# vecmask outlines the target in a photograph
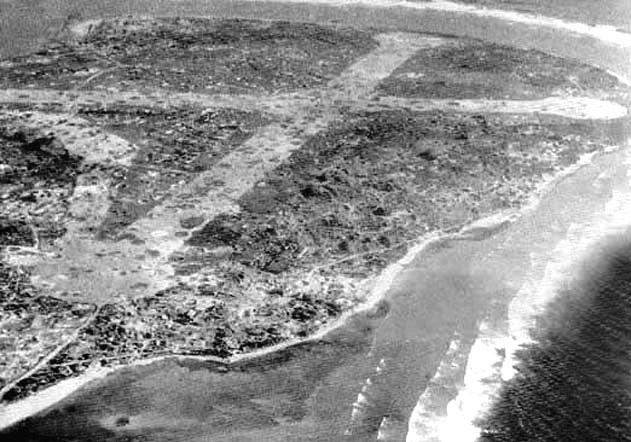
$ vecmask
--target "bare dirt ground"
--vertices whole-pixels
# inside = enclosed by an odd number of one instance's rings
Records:
[[[200,355],[227,358],[308,336],[369,299],[371,285],[384,267],[402,257],[410,246],[431,232],[454,231],[483,216],[524,206],[542,181],[576,162],[579,157],[619,143],[611,129],[623,121],[630,92],[604,71],[535,52],[414,34],[372,32],[298,24],[233,20],[176,19],[123,19],[83,26],[82,32],[29,56],[1,62],[0,79],[0,199],[0,246],[3,258],[0,274],[1,400],[10,402],[95,366],[110,366],[166,354]]]

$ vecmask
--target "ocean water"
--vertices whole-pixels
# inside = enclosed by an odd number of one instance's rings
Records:
[[[626,244],[606,247],[604,253],[598,252],[598,259],[584,265],[577,280],[565,287],[539,320],[534,333],[534,343],[524,347],[518,354],[517,375],[502,388],[500,395],[481,426],[483,430],[481,442],[558,441],[631,441],[631,245],[625,237]]]
[[[484,7],[508,9],[520,12],[532,14],[558,17],[570,21],[575,21],[595,25],[610,25],[628,33],[631,28],[631,3],[627,0],[504,0],[459,0],[460,2]]]

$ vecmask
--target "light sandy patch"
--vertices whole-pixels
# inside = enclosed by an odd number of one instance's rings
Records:
[[[236,200],[264,176],[267,171],[277,166],[289,156],[292,151],[300,147],[305,137],[325,128],[328,121],[321,119],[311,123],[300,119],[296,126],[282,127],[275,123],[261,129],[235,151],[216,164],[214,168],[197,176],[192,182],[181,184],[167,201],[130,226],[126,231],[135,235],[135,241],[125,240],[110,242],[95,240],[86,229],[86,218],[75,223],[71,221],[68,234],[57,243],[61,254],[29,264],[35,265],[32,280],[41,288],[60,296],[74,294],[73,299],[99,304],[158,291],[175,284],[174,270],[169,261],[169,257],[184,246],[185,238],[178,233],[184,230],[180,225],[180,220],[195,216],[211,219],[220,214],[238,211]],[[91,188],[90,197],[107,194]],[[104,213],[94,214],[93,219],[103,218]],[[300,128],[301,135],[291,135]],[[87,204],[87,211],[93,206]]]
[[[584,97],[552,97],[536,100],[496,100],[474,99],[411,99],[392,97],[380,97],[379,102],[373,102],[371,107],[375,108],[379,106],[390,107],[397,109],[403,108],[420,112],[435,110],[440,110],[454,112],[481,113],[532,114],[553,115],[572,119],[589,120],[611,120],[626,117],[628,113],[627,108],[619,104],[607,101]]]
[[[67,28],[71,33],[71,34],[77,38],[81,38],[87,36],[91,30],[103,22],[100,20],[94,19],[96,20],[88,20],[79,22],[72,25]]]
[[[81,156],[84,162],[106,165],[130,166],[137,149],[135,145],[118,136],[103,132],[93,127],[90,122],[70,114],[56,114],[33,111],[23,112],[9,111],[0,116],[0,120],[9,127],[33,129],[44,135],[54,135],[71,154]],[[70,218],[66,225],[68,232],[65,237],[82,236],[100,224],[110,204],[109,196],[111,180],[104,171],[96,171],[87,175],[79,176],[70,202],[69,211]],[[29,253],[22,249],[9,249],[4,252],[7,262],[12,265],[30,265],[35,264],[51,256],[51,251],[43,250],[38,248]]]
[[[134,255],[129,254],[130,245],[123,241],[117,244],[108,244],[92,239],[92,232],[103,220],[111,203],[110,196],[111,179],[106,172],[96,171],[89,174],[79,176],[72,196],[69,202],[69,219],[66,224],[67,234],[50,250],[40,248],[29,253],[22,249],[9,249],[4,252],[7,264],[33,266],[32,282],[46,293],[52,293],[62,297],[81,293],[80,297],[72,298],[78,301],[101,304],[104,300],[100,289],[105,281],[109,281],[111,293],[123,294],[127,290],[133,293],[145,288],[163,288],[167,285],[151,277],[166,269],[151,261],[151,254],[144,260],[144,250],[133,249]],[[136,146],[115,135],[103,132],[93,127],[90,122],[70,114],[52,114],[40,112],[25,112],[9,111],[2,116],[10,126],[33,128],[44,134],[51,134],[58,138],[70,153],[83,157],[84,162],[105,165],[129,166],[137,150]],[[115,273],[129,274],[129,278],[135,277],[134,282],[125,284],[115,277]],[[147,270],[151,270],[150,274],[143,278]]]
[[[81,106],[94,106],[98,107],[121,106],[155,108],[198,107],[202,109],[211,108],[228,108],[260,112],[285,116],[292,116],[295,109],[309,105],[313,99],[297,94],[258,95],[181,93],[160,89],[137,91],[123,91],[111,89],[105,90],[86,90],[64,91],[49,89],[7,89],[0,91],[0,103],[7,103],[33,105],[44,105],[53,104],[61,106],[64,110],[69,111]]]
[[[239,210],[236,201],[259,181],[263,179],[266,173],[286,160],[292,152],[301,146],[307,136],[312,135],[326,128],[330,117],[325,117],[308,121],[309,117],[304,117],[296,124],[289,127],[283,127],[278,124],[271,124],[261,129],[235,151],[222,159],[210,171],[199,174],[191,183],[183,184],[166,203],[152,210],[146,217],[136,222],[127,229],[145,242],[145,246],[157,250],[166,258],[183,245],[183,239],[175,234],[181,230],[180,220],[192,217],[201,217],[211,219],[223,213],[235,212]],[[301,131],[300,136],[294,133]]]
[[[359,60],[328,85],[333,88],[339,100],[347,97],[352,100],[366,98],[382,80],[388,77],[392,72],[420,49],[434,47],[444,44],[445,39],[430,37],[407,33],[391,33],[378,35],[374,38],[380,43],[378,48]]]
[[[151,92],[129,91],[91,91],[67,92],[44,89],[35,90],[9,89],[0,92],[0,103],[9,103],[34,105],[72,103],[66,106],[132,106],[156,108],[188,107],[193,106],[203,109],[228,108],[253,111],[286,117],[294,117],[297,109],[307,109],[320,103],[325,107],[329,100],[361,109],[406,108],[415,111],[439,110],[470,113],[481,112],[514,114],[539,113],[575,119],[615,119],[625,117],[629,111],[620,104],[588,97],[558,96],[535,100],[442,99],[405,98],[382,96],[376,101],[367,99],[378,81],[362,76],[369,69],[373,69],[372,75],[378,74],[373,67],[368,67],[358,63],[353,69],[346,72],[344,82],[336,81],[330,85],[337,91],[304,94],[254,95],[243,95],[174,93],[164,90],[155,90]],[[73,141],[86,135],[94,139],[94,131],[85,120],[61,114],[50,116],[41,112],[34,117],[20,117],[26,120],[39,121],[48,129],[54,125],[62,136],[69,126],[73,127],[73,137],[63,139]],[[425,39],[411,42],[410,48],[441,44],[441,39]],[[404,53],[390,54],[393,61],[403,56],[409,56],[407,49]],[[115,139],[115,136],[101,133],[97,137]],[[369,66],[375,63],[365,58],[364,63]],[[378,75],[379,81],[385,77]],[[78,123],[85,128],[77,128]],[[65,120],[65,124],[58,123]],[[21,114],[13,112],[16,116]]]

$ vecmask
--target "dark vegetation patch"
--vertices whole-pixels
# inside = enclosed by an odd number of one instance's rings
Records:
[[[544,125],[531,117],[516,117],[506,124],[507,116],[446,114],[440,112],[416,113],[394,111],[388,112],[349,114],[328,131],[313,137],[297,152],[239,200],[242,211],[237,214],[219,216],[194,233],[188,244],[223,251],[219,259],[269,274],[280,274],[293,269],[329,269],[340,274],[356,277],[363,277],[378,271],[404,253],[411,241],[430,231],[450,231],[484,215],[499,210],[519,207],[531,193],[544,174],[574,163],[580,154],[596,150],[610,142],[603,128],[596,130],[566,122]]]
[[[112,171],[115,193],[112,204],[99,232],[104,237],[116,236],[125,227],[144,215],[170,195],[171,186],[181,181],[189,181],[198,173],[209,170],[222,158],[250,137],[256,129],[269,122],[258,113],[229,109],[206,110],[177,108],[163,109],[132,107],[110,108],[81,108],[80,114],[108,132],[121,136],[140,147],[131,167]]]
[[[23,220],[18,220],[2,217],[0,217],[0,246],[16,245],[17,246],[33,246],[35,243],[33,230],[27,222]]]
[[[66,90],[78,86],[86,81],[91,76],[103,70],[110,69],[116,65],[112,62],[105,59],[100,55],[87,47],[70,43],[52,42],[47,44],[34,54],[16,58],[0,65],[0,87],[7,88],[22,88],[28,86]]]
[[[3,310],[8,310],[7,305],[15,305],[17,309],[22,309],[21,302],[29,302],[33,296],[33,289],[29,282],[29,276],[27,272],[21,268],[10,266],[0,261],[0,301],[4,306]]]
[[[71,155],[57,139],[51,136],[39,136],[33,132],[20,130],[12,131],[0,127],[0,156],[3,166],[0,178],[0,184],[7,185],[21,184],[27,187],[32,187],[42,181],[54,184],[68,184],[74,182],[81,158]]]
[[[65,89],[85,84],[119,88],[132,87],[161,87],[184,91],[217,90],[234,92],[253,91],[278,92],[323,86],[335,77],[355,59],[376,46],[369,33],[350,29],[327,27],[307,23],[265,22],[250,20],[167,19],[129,19],[104,21],[78,42],[62,44],[57,43],[44,48],[34,57],[15,60],[13,66],[0,68],[0,85],[7,87],[23,87],[28,84]]]
[[[18,241],[13,245],[32,245],[33,235],[26,232],[32,228],[40,240],[50,240],[60,237],[65,231],[62,221],[67,211],[67,199],[72,193],[76,179],[81,170],[81,158],[70,154],[56,138],[39,134],[34,131],[18,130],[10,130],[6,128],[0,128],[0,220],[0,227],[3,245],[8,245],[7,241]]]
[[[596,67],[550,55],[534,50],[515,49],[507,46],[472,40],[453,40],[444,45],[421,50],[416,55],[409,59],[378,87],[379,92],[393,96],[446,99],[451,98],[470,99],[477,98],[500,99],[529,99],[544,98],[556,93],[584,95],[586,90],[598,90],[602,99],[602,91],[616,92],[628,94],[628,89],[619,83],[615,77]]]

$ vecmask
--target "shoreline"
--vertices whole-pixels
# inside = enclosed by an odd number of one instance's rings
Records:
[[[458,367],[444,374],[449,383],[461,383],[455,396],[451,397],[444,414],[433,414],[428,418],[427,412],[438,399],[436,392],[432,392],[433,396],[419,399],[409,422],[408,442],[426,440],[427,433],[433,434],[435,442],[476,442],[481,434],[480,420],[485,417],[501,393],[501,389],[516,376],[515,366],[520,359],[519,352],[525,345],[536,343],[533,337],[536,321],[549,305],[562,295],[561,289],[569,282],[577,282],[577,271],[587,260],[591,262],[599,260],[590,255],[590,251],[596,250],[599,257],[608,239],[623,232],[629,215],[628,203],[631,195],[614,191],[608,199],[602,212],[591,218],[570,224],[561,239],[550,252],[530,256],[531,264],[522,285],[518,287],[507,303],[506,329],[485,318],[478,327],[478,337],[472,342],[465,364],[458,358]],[[617,153],[623,155],[626,165],[631,164],[631,138],[616,148],[607,149],[605,153]],[[593,156],[576,163],[564,176],[569,175],[592,160]],[[456,359],[447,357],[447,363]],[[451,344],[459,344],[456,339]]]
[[[513,222],[537,207],[543,195],[554,189],[555,185],[569,175],[589,164],[597,157],[618,149],[628,147],[621,141],[619,146],[606,146],[596,151],[579,156],[574,164],[555,170],[532,181],[532,190],[526,194],[520,207],[504,211],[493,212],[461,227],[445,230],[437,230],[404,242],[409,248],[403,257],[389,264],[378,273],[360,282],[357,293],[366,293],[361,302],[320,328],[314,333],[302,338],[293,338],[281,343],[251,352],[234,355],[229,358],[176,354],[176,353],[139,359],[133,362],[105,367],[93,366],[78,376],[66,379],[14,403],[0,404],[0,430],[10,427],[25,419],[51,408],[92,382],[102,379],[119,370],[158,363],[165,360],[192,361],[211,361],[229,367],[238,362],[257,359],[266,355],[273,354],[304,343],[316,342],[332,332],[346,326],[355,315],[367,314],[384,300],[391,289],[395,280],[402,270],[421,255],[428,247],[441,241],[460,240],[475,240],[481,236],[492,234],[499,229],[510,228]],[[622,82],[628,85],[628,79]]]
[[[490,18],[534,26],[538,26],[561,30],[595,39],[608,44],[626,48],[631,47],[631,33],[620,31],[615,26],[600,24],[588,24],[575,21],[571,21],[551,16],[478,6],[445,0],[425,1],[420,2],[404,0],[276,0],[280,3],[304,3],[321,5],[331,7],[365,7],[398,8],[422,11],[432,11],[471,15],[486,18]],[[259,0],[244,0],[256,4]]]
[[[468,224],[455,233],[436,231],[422,237],[408,250],[403,258],[387,266],[377,277],[364,281],[363,286],[369,289],[370,293],[364,302],[345,312],[338,318],[309,336],[290,340],[249,353],[240,354],[224,359],[213,356],[202,356],[175,354],[159,356],[135,361],[131,363],[111,366],[90,368],[77,377],[67,379],[16,402],[0,405],[0,430],[6,429],[59,403],[91,382],[96,381],[118,371],[139,366],[145,366],[169,359],[206,361],[215,362],[227,366],[246,360],[251,360],[284,350],[294,346],[316,341],[330,333],[345,326],[352,317],[367,313],[385,299],[397,275],[429,246],[441,241],[474,239],[476,235],[488,230],[498,229],[511,224],[525,213],[533,210],[547,191],[551,190],[557,182],[581,168],[590,164],[596,156],[624,148],[626,146],[610,146],[602,150],[581,155],[577,162],[548,177],[543,177],[532,194],[521,208],[511,211],[500,211],[481,218]]]

